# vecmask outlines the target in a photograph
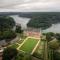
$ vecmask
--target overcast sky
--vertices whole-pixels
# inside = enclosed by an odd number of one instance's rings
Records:
[[[19,12],[28,12],[32,11],[37,12],[60,12],[60,0],[0,0],[0,12],[7,12],[9,11],[16,12],[14,11]]]

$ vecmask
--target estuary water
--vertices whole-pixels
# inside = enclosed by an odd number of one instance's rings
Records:
[[[19,17],[21,16],[15,15],[10,16],[13,17],[16,22],[17,23],[21,24],[22,28],[25,29],[27,28],[27,25],[26,25],[29,21],[31,18]],[[44,32],[49,32],[60,33],[60,24],[53,24],[51,27],[45,30],[42,31]]]
[[[16,23],[21,24],[22,28],[22,29],[26,29],[27,28],[27,24],[31,18],[19,17],[21,16],[15,15],[10,16],[14,18],[12,19],[14,19]]]

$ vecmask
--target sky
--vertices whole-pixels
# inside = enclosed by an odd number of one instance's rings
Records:
[[[60,12],[60,0],[0,0],[0,12]]]

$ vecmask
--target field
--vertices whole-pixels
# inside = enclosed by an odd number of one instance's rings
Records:
[[[19,49],[25,52],[30,53],[31,53],[34,48],[39,40],[34,38],[28,38],[24,43]]]
[[[37,47],[38,47],[40,40],[36,38],[30,37],[25,38],[24,40],[20,40],[15,43],[10,45],[9,47],[15,48],[20,51],[27,53],[29,53],[33,54],[35,52]]]

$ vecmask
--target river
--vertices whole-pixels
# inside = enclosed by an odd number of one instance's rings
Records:
[[[26,29],[27,27],[27,25],[26,25],[31,18],[19,17],[21,16],[15,15],[10,16],[13,17],[16,23],[21,24],[22,28],[22,29]]]
[[[51,27],[43,31],[44,32],[49,32],[60,33],[60,24],[53,24]]]
[[[21,24],[22,28],[25,29],[27,28],[27,25],[26,25],[31,18],[28,18],[20,17],[17,15],[13,15],[10,17],[13,17],[16,22],[17,23]],[[42,31],[44,32],[49,32],[60,33],[60,24],[53,24],[51,27],[45,30]]]

